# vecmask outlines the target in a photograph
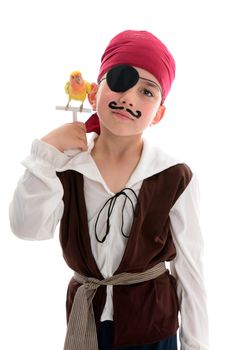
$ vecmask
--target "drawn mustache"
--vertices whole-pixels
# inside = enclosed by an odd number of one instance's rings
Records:
[[[125,110],[131,115],[136,118],[140,118],[142,114],[141,111],[137,110],[134,113],[131,109],[123,107],[124,106],[118,106],[116,102],[115,101],[111,101],[108,106],[109,106],[109,108],[116,110]]]

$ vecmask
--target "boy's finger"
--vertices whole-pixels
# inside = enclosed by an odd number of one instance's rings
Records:
[[[75,124],[75,125],[82,130],[84,130],[86,133],[86,128],[85,123],[77,121],[73,123]]]

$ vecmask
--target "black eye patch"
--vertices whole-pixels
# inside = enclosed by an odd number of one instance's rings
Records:
[[[114,67],[107,72],[106,78],[108,85],[111,90],[115,92],[122,92],[126,91],[135,85],[136,85],[139,79],[139,75],[136,69],[131,66],[127,65],[119,65],[115,67]]]

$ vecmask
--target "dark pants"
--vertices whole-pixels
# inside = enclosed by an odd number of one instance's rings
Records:
[[[112,350],[113,338],[114,337],[113,330],[113,322],[111,321],[103,321],[105,322],[101,322],[101,325],[99,330],[98,335],[99,350]],[[123,347],[117,349],[119,350],[177,350],[177,339],[176,335],[175,335],[166,339],[154,344],[142,346]]]

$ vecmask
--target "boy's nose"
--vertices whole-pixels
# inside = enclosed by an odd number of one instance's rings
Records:
[[[123,104],[127,104],[127,103],[124,99],[123,101],[122,99],[121,103]],[[129,104],[128,105],[132,107],[134,105],[132,103],[128,103]]]
[[[121,93],[121,97],[119,98],[119,102],[123,105],[127,105],[131,107],[133,107],[133,100],[132,91],[129,91],[133,89],[130,89],[128,90],[123,93]]]

